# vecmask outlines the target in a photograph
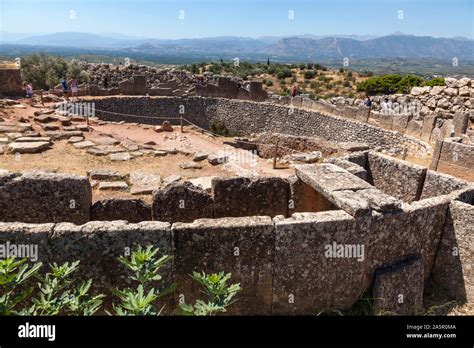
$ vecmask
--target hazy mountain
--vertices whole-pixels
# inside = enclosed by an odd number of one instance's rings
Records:
[[[30,45],[47,46],[77,47],[88,47],[95,48],[102,47],[106,48],[115,47],[119,47],[123,44],[124,40],[101,36],[96,34],[73,32],[61,32],[57,33],[35,36],[25,38],[15,41],[16,44]],[[133,40],[129,41],[133,43]]]
[[[362,41],[352,39],[338,38],[312,39],[286,38],[264,48],[262,51],[270,55],[289,57],[302,56],[306,57],[319,58],[355,57],[358,58],[368,57],[373,58],[440,58],[451,59],[454,57],[461,58],[474,59],[474,41],[470,40],[464,41],[453,39],[426,37],[419,37],[411,35],[390,35],[383,37]]]
[[[254,58],[262,59],[268,56],[279,59],[290,60],[357,58],[429,58],[450,59],[454,58],[474,60],[474,41],[464,38],[437,38],[426,36],[415,36],[397,32],[387,36],[379,37],[351,35],[317,36],[310,34],[287,37],[268,36],[256,38],[228,36],[190,39],[165,39],[143,38],[111,33],[107,33],[108,36],[85,33],[64,32],[52,34],[32,36],[20,39],[9,43],[41,47],[47,51],[47,47],[80,48],[86,50],[103,50],[112,51],[117,55],[148,56],[146,57],[180,55],[188,57],[231,58],[235,56],[243,59]]]

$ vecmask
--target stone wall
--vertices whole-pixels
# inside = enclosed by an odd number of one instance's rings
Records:
[[[18,221],[35,223],[58,222],[72,222],[78,224],[82,224],[90,220],[90,211],[92,195],[91,185],[86,177],[74,175],[66,175],[38,172],[15,173],[0,173],[0,221]]]
[[[230,217],[171,223],[156,221],[129,223],[122,221],[93,221],[80,225],[58,221],[65,219],[53,208],[54,216],[48,213],[52,198],[42,199],[31,193],[46,194],[38,189],[44,187],[61,200],[72,193],[62,191],[61,185],[66,179],[57,175],[46,176],[3,176],[0,185],[1,194],[23,192],[23,185],[31,188],[30,197],[20,197],[22,207],[34,204],[36,221],[44,223],[50,215],[53,223],[29,224],[14,222],[0,222],[0,243],[37,244],[39,248],[39,261],[58,262],[81,260],[81,276],[94,278],[98,291],[107,291],[113,287],[130,285],[129,280],[115,259],[137,245],[153,244],[175,258],[162,275],[167,282],[177,282],[179,287],[172,298],[165,299],[165,303],[172,304],[183,294],[187,302],[193,302],[199,291],[188,275],[193,271],[217,272],[221,271],[232,272],[234,282],[240,282],[243,290],[227,314],[315,314],[323,310],[350,308],[375,281],[374,290],[390,301],[395,293],[407,293],[415,306],[411,309],[386,306],[381,301],[378,306],[410,314],[418,307],[424,286],[432,280],[435,284],[449,272],[451,278],[442,288],[456,297],[465,292],[467,301],[472,301],[473,274],[470,270],[469,237],[472,233],[474,187],[450,181],[450,176],[443,177],[442,195],[406,203],[384,192],[335,164],[298,165],[296,179],[291,180],[289,197],[305,184],[313,198],[319,194],[325,204],[324,211],[295,213],[291,216],[262,216]],[[239,196],[234,209],[244,214],[273,214],[286,209],[285,200],[278,201],[274,195],[285,197],[289,184],[277,178],[260,180],[239,179],[223,179],[213,186],[224,197],[228,187],[231,197]],[[413,257],[418,259],[419,267],[398,270],[396,275],[383,277],[388,267]],[[364,152],[348,155],[347,159],[370,170],[375,154]],[[435,195],[436,174],[428,170],[421,193],[426,196]],[[387,161],[393,176],[395,170],[405,171],[406,162],[381,156],[379,160]],[[447,261],[454,243],[458,244],[461,257]],[[226,200],[218,199],[213,204],[229,204]],[[412,284],[402,279],[423,279]],[[77,177],[77,185],[82,185],[83,179]],[[89,201],[89,192],[82,191]]]
[[[353,142],[366,143],[372,148],[379,148],[386,151],[399,154],[407,147],[407,154],[415,154],[419,156],[425,156],[431,151],[431,147],[416,138],[404,135],[398,132],[381,128],[362,122],[332,115],[325,115],[317,111],[307,110],[271,103],[219,98],[189,97],[185,98],[175,97],[124,97],[116,98],[112,97],[94,100],[97,116],[103,120],[137,122],[155,124],[160,124],[164,120],[152,116],[170,117],[170,122],[178,125],[180,116],[202,127],[208,129],[210,125],[217,122],[222,123],[234,134],[248,135],[265,132],[299,136],[316,136],[328,141],[339,142]],[[103,111],[123,113],[150,117],[132,118],[134,117],[101,112]]]
[[[445,78],[446,86],[424,87],[414,87],[410,94],[398,94],[372,97],[373,104],[370,110],[363,105],[364,100],[351,98],[337,97],[327,100],[314,100],[298,97],[292,98],[273,95],[267,100],[279,104],[290,105],[296,108],[300,107],[364,122],[389,130],[393,130],[412,137],[418,138],[433,144],[438,140],[448,138],[453,136],[462,137],[462,142],[468,144],[474,142],[474,115],[472,111],[474,107],[471,103],[471,99],[474,87],[472,80],[468,78],[462,78],[458,80],[451,78]],[[382,109],[380,103],[388,99],[389,107]]]
[[[460,142],[460,138],[449,138],[442,140],[438,140],[435,147],[431,164],[430,169],[442,171],[446,173],[461,176],[470,181],[474,181],[474,143],[465,144]]]
[[[20,69],[12,69],[0,68],[0,95],[9,96],[21,96],[25,94],[22,88],[22,80],[21,76]]]

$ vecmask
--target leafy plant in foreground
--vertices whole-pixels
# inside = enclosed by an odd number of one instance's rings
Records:
[[[16,307],[28,298],[34,290],[33,287],[27,287],[21,290],[18,288],[21,286],[26,286],[26,282],[31,278],[36,275],[42,264],[39,262],[34,264],[30,267],[27,263],[27,259],[16,260],[14,256],[0,261],[0,285],[1,289],[0,300],[0,315],[15,315],[20,313],[16,309]]]
[[[220,312],[226,312],[226,308],[234,302],[232,299],[241,290],[240,283],[229,285],[227,284],[231,277],[231,273],[224,274],[224,272],[217,273],[207,275],[204,273],[193,272],[192,278],[200,284],[204,289],[203,293],[205,293],[207,297],[207,302],[198,299],[194,305],[184,303],[180,305],[178,313],[183,315],[210,316],[214,315]]]
[[[78,269],[79,261],[76,261],[70,264],[67,262],[60,266],[55,263],[49,265],[51,270],[43,277],[37,276],[39,279],[38,287],[40,292],[39,297],[33,299],[33,306],[27,310],[25,314],[36,315],[56,315],[60,314],[79,315],[92,315],[99,309],[102,304],[102,299],[106,296],[101,294],[94,296],[87,295],[92,285],[92,278],[82,283],[76,288],[72,286],[73,282],[71,275]]]
[[[144,249],[139,245],[138,249],[132,252],[129,259],[122,256],[118,258],[119,262],[123,264],[132,274],[131,279],[138,283],[136,289],[126,288],[121,290],[117,289],[112,290],[114,295],[121,301],[117,304],[113,304],[114,314],[123,316],[128,315],[160,315],[164,307],[157,312],[155,308],[155,301],[175,290],[177,284],[173,284],[163,289],[158,289],[152,286],[152,282],[160,281],[163,278],[157,273],[165,264],[171,260],[171,256],[165,255],[156,260],[156,255],[160,249],[153,249],[152,245]]]

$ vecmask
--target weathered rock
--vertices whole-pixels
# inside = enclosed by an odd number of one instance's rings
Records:
[[[86,177],[74,175],[66,175],[31,171],[22,175],[18,174],[11,174],[0,178],[0,214],[2,221],[18,221],[35,223],[58,222],[66,221],[78,224],[82,224],[89,221],[90,216],[91,194],[91,188],[89,182]]]
[[[189,183],[174,183],[167,186],[163,189],[157,190],[153,192],[153,197],[152,214],[153,220],[172,222],[190,222],[196,219],[214,216],[213,215],[212,198],[207,192]]]
[[[190,179],[188,181],[192,184],[197,187],[199,187],[206,191],[210,193],[212,190],[212,180],[217,177],[215,176],[205,176],[207,177],[202,177]]]
[[[163,180],[163,185],[166,186],[172,183],[175,183],[180,181],[181,180],[181,176],[179,175],[171,175],[167,177]]]
[[[274,218],[276,232],[275,241],[273,292],[273,314],[281,314],[304,315],[325,310],[350,308],[359,298],[370,282],[370,278],[365,275],[365,270],[368,264],[367,251],[362,247],[366,243],[362,233],[357,230],[356,221],[348,214],[340,210],[315,213],[296,213],[287,219],[280,217]],[[344,254],[339,258],[332,245],[341,246],[354,246],[353,252],[349,254]]]
[[[179,165],[179,167],[182,169],[200,169],[203,167],[199,164],[194,162],[184,162]]]
[[[121,191],[125,190],[128,188],[128,184],[124,181],[115,181],[111,182],[103,181],[98,184],[98,189],[101,190]]]
[[[130,191],[132,195],[136,195],[151,194],[155,190],[159,189],[161,184],[161,176],[141,171],[135,171],[130,173],[130,182],[132,185],[131,191]]]
[[[92,205],[91,212],[91,220],[109,221],[120,220],[124,220],[133,223],[144,221],[151,221],[151,207],[141,200],[137,199],[112,198],[97,201]]]
[[[84,140],[84,137],[72,136],[74,137],[70,137],[68,140],[69,143],[76,143],[80,142]]]
[[[42,141],[38,141],[36,142],[14,142],[9,144],[8,146],[11,153],[21,153],[19,154],[28,153],[37,153],[42,152],[50,148],[50,142]]]
[[[386,314],[413,315],[421,313],[423,309],[423,295],[424,285],[423,264],[419,258],[412,258],[385,267],[377,270],[375,276],[375,280],[373,292],[374,304],[374,312],[377,314]]]
[[[342,149],[348,151],[359,151],[368,150],[369,148],[368,144],[364,143],[348,142],[341,142],[337,145]]]
[[[157,150],[152,152],[155,157],[163,157],[167,155],[169,153],[166,151],[161,150]]]
[[[207,159],[207,158],[209,155],[208,153],[203,151],[199,151],[194,154],[193,161],[197,161],[195,162],[201,161]]]
[[[400,160],[396,160],[387,156],[369,151],[368,157],[370,170],[369,175],[375,187],[388,194],[407,202],[413,202],[420,198],[427,169],[424,167]]]
[[[84,149],[89,147],[96,146],[94,145],[96,144],[89,140],[84,140],[86,141],[82,141],[74,143],[73,142],[73,146],[77,149]]]
[[[228,156],[225,155],[211,154],[207,157],[208,162],[213,165],[217,165],[226,163],[228,160]]]
[[[120,153],[113,153],[109,155],[110,160],[115,161],[128,161],[132,159],[133,157],[127,152],[122,152]]]
[[[188,275],[196,270],[203,270],[206,274],[219,272],[223,269],[233,274],[231,283],[239,283],[242,289],[239,293],[239,300],[229,307],[228,313],[250,315],[254,314],[267,315],[271,313],[272,303],[272,282],[275,236],[272,222],[270,217],[255,217],[212,219],[203,219],[197,220],[192,223],[177,223],[172,225],[174,281],[179,284],[178,289],[174,292],[176,300],[182,292],[186,294],[186,299],[192,303],[202,296],[200,286]],[[239,255],[234,254],[238,251]]]
[[[99,137],[92,140],[98,145],[116,145],[120,143],[120,141],[114,138],[110,137]]]
[[[471,303],[474,301],[474,270],[472,266],[472,252],[473,242],[472,238],[474,231],[474,205],[455,200],[450,203],[441,241],[439,247],[432,273],[431,284],[446,300],[452,300]]]
[[[102,181],[113,181],[124,180],[127,176],[117,171],[110,169],[105,168],[103,169],[97,169],[89,171],[88,170],[88,175],[90,179]]]
[[[235,178],[215,178],[212,182],[212,189],[214,201],[214,217],[246,216],[265,215],[272,216],[288,214],[288,204],[290,192],[289,183],[282,178],[268,177],[259,177],[253,178],[237,177]]]

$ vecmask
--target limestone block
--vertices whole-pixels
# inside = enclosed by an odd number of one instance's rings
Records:
[[[216,178],[212,180],[212,188],[214,203],[214,217],[266,215],[272,216],[288,214],[288,209],[290,190],[288,182],[282,178],[272,177],[246,178],[242,176],[235,178]]]
[[[474,302],[474,270],[472,266],[472,252],[474,245],[474,206],[466,203],[454,200],[450,203],[448,215],[446,220],[440,245],[433,270],[432,281],[433,286],[448,300],[454,300],[472,303]]]
[[[153,220],[172,222],[190,222],[196,219],[209,217],[213,217],[212,197],[206,191],[187,182],[183,183],[174,183],[167,186],[163,189],[153,191],[152,216]]]
[[[0,177],[0,221],[16,221],[36,223],[57,222],[73,222],[80,225],[90,220],[91,192],[91,186],[86,177],[75,175],[58,174],[35,171],[31,172]]]
[[[422,312],[423,306],[423,269],[421,260],[418,258],[413,258],[408,260],[403,261],[387,266],[376,271],[373,293],[374,301],[374,312],[378,314],[414,315]]]
[[[369,160],[369,174],[375,187],[388,194],[407,202],[418,200],[421,194],[427,168],[374,152],[369,152],[368,158]]]
[[[232,273],[231,283],[240,283],[242,291],[237,294],[238,301],[229,307],[228,314],[241,314],[250,315],[254,314],[267,315],[271,313],[272,301],[273,264],[275,249],[275,236],[273,224],[269,217],[259,216],[249,217],[210,219],[200,219],[190,223],[176,223],[172,225],[174,282],[178,283],[178,287],[174,294],[177,301],[180,294],[184,294],[187,303],[194,303],[197,298],[202,298],[202,288],[189,276],[193,271],[210,273],[227,272]]]
[[[110,198],[97,201],[91,206],[91,220],[108,221],[121,220],[125,220],[131,223],[135,223],[143,221],[151,221],[151,207],[140,199],[114,198]]]

